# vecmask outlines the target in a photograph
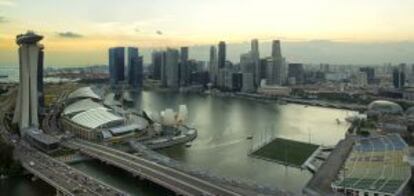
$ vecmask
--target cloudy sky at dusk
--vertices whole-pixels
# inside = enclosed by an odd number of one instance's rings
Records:
[[[401,43],[409,46],[404,48],[404,53],[414,52],[414,0],[289,0],[138,0],[35,0],[0,0],[0,65],[16,63],[16,47],[14,41],[15,35],[30,29],[35,31],[45,36],[44,45],[46,46],[49,64],[68,65],[106,63],[106,55],[108,47],[119,45],[131,45],[143,48],[161,48],[169,46],[174,47],[184,45],[208,45],[215,44],[220,40],[224,40],[230,43],[241,43],[257,37],[263,42],[278,38],[287,43],[305,43],[320,40],[330,41],[335,43],[352,45],[371,44],[391,44]],[[294,55],[300,60],[310,58],[299,53]],[[412,60],[405,57],[399,58],[394,56],[395,61]]]

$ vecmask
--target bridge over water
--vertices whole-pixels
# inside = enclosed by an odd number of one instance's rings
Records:
[[[71,195],[90,196],[126,196],[127,194],[108,185],[98,181],[91,177],[89,177],[85,174],[35,149],[23,141],[22,141],[15,147],[15,155],[19,158],[22,163],[22,166],[28,171],[52,186],[56,189],[58,195],[66,195],[73,196]]]
[[[243,195],[235,191],[196,177],[175,169],[164,166],[159,164],[134,155],[117,150],[113,148],[85,141],[81,140],[72,140],[65,143],[66,146],[72,148],[77,149],[81,152],[89,156],[110,164],[129,172],[135,176],[147,179],[168,189],[173,191],[178,194],[185,195],[216,195],[227,196]]]

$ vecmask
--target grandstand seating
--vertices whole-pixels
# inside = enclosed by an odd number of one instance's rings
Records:
[[[408,146],[400,136],[396,134],[391,134],[366,138],[362,138],[356,141],[353,149],[346,162],[343,170],[339,176],[338,174],[338,180],[332,184],[335,189],[343,189],[360,191],[363,190],[367,192],[390,194],[398,194],[406,184],[411,177],[411,169],[408,163],[403,161],[403,158],[407,153]]]

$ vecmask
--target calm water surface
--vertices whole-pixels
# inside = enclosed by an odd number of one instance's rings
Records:
[[[150,112],[156,112],[168,108],[178,109],[178,105],[186,104],[189,111],[188,123],[198,129],[198,136],[190,148],[179,146],[164,149],[160,152],[191,166],[205,169],[216,174],[266,185],[287,190],[299,194],[302,188],[312,175],[308,171],[284,166],[274,163],[252,158],[247,155],[251,148],[253,141],[245,138],[253,135],[256,142],[260,142],[259,136],[265,132],[269,135],[297,140],[316,144],[331,145],[336,144],[338,140],[343,138],[348,125],[344,121],[345,116],[354,114],[352,111],[314,107],[293,104],[279,105],[272,103],[261,103],[253,101],[234,98],[218,97],[203,95],[167,93],[143,91],[137,98],[137,108]],[[139,181],[120,170],[95,161],[74,164],[75,167],[112,185],[122,189],[134,195],[167,195],[166,190],[148,183]],[[15,193],[23,193],[13,195],[26,195],[25,189],[33,195],[43,195],[36,192],[49,191],[50,187],[46,185],[40,185],[22,180],[10,183],[22,185],[11,187],[0,183],[0,192],[4,190]],[[339,119],[343,122],[338,124],[335,119]]]

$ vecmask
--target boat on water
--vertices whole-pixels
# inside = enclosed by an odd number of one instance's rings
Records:
[[[337,118],[336,120],[337,124],[341,124],[341,121]]]
[[[192,144],[193,143],[189,142],[185,144],[185,147],[189,148],[190,146],[191,148]]]
[[[253,136],[247,136],[246,139],[248,140],[252,140],[253,138]]]
[[[0,79],[4,78],[8,78],[8,75],[0,75]]]

